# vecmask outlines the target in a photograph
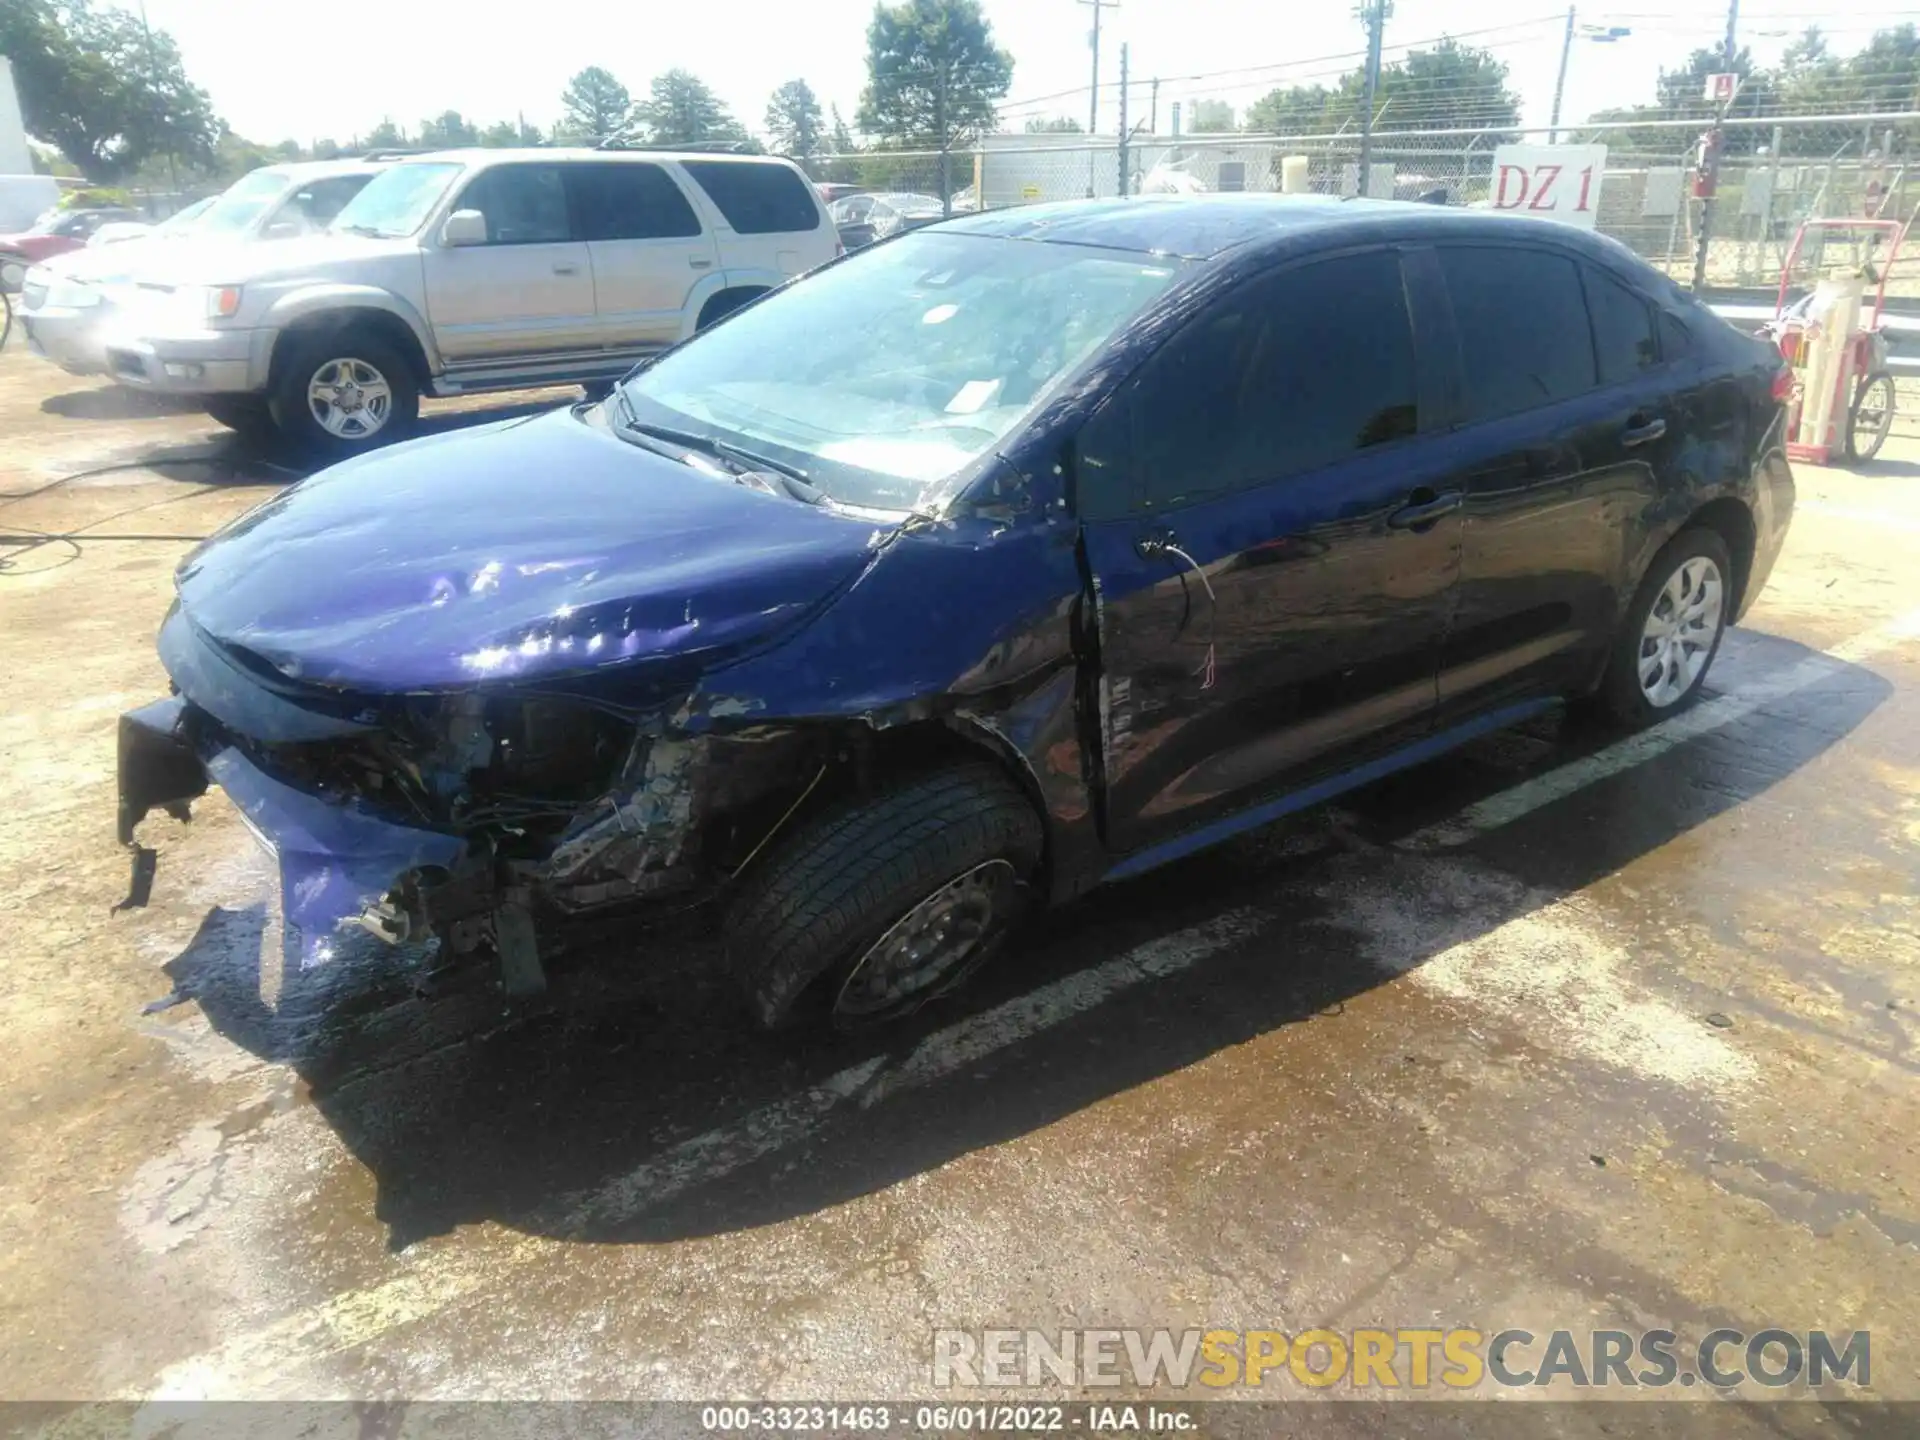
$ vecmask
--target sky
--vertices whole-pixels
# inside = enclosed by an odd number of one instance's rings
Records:
[[[750,129],[761,130],[768,93],[784,81],[801,76],[852,121],[865,75],[865,30],[873,0],[711,0],[693,4],[579,3],[548,8],[491,0],[387,0],[339,16],[280,0],[144,0],[150,22],[175,36],[190,75],[236,132],[260,143],[328,138],[345,143],[389,117],[409,129],[451,108],[482,124],[519,115],[546,128],[559,117],[561,93],[571,75],[590,63],[607,67],[639,98],[654,74],[679,66],[704,78]],[[1169,128],[1171,103],[1218,97],[1242,109],[1277,84],[1330,81],[1357,62],[1365,37],[1346,0],[1311,7],[1268,0],[1124,0],[1101,9],[1101,131],[1115,128],[1120,44],[1129,46],[1132,119],[1147,112],[1158,74],[1161,129]],[[1562,115],[1570,121],[1611,106],[1650,101],[1661,64],[1678,65],[1693,48],[1720,43],[1726,9],[1712,0],[1621,0],[1617,8],[1581,7],[1581,24],[1630,27],[1634,34],[1611,44],[1575,41]],[[1528,124],[1548,120],[1565,27],[1565,7],[1530,0],[1395,0],[1386,33],[1387,58],[1448,33],[1486,47],[1507,63]],[[1015,59],[1007,116],[1069,114],[1087,123],[1093,7],[1084,0],[983,0],[997,40]],[[1820,0],[1744,0],[1739,35],[1763,63],[1773,61],[1805,24],[1822,22],[1836,54],[1863,47],[1874,29],[1914,17],[1914,0],[1853,0],[1820,8]]]

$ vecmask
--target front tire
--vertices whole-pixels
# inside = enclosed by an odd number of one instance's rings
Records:
[[[282,365],[270,399],[273,421],[289,442],[303,450],[341,458],[391,442],[407,434],[418,419],[419,389],[407,359],[380,337],[350,330],[342,333],[296,338]]]
[[[1708,528],[1692,528],[1675,537],[1651,562],[1619,631],[1598,699],[1609,718],[1627,729],[1640,729],[1679,712],[1694,700],[1705,681],[1728,625],[1733,603],[1731,558],[1722,535]]]
[[[772,1031],[817,1016],[845,1034],[900,1021],[934,998],[956,988],[996,952],[1021,907],[1020,886],[1038,864],[1042,846],[1041,822],[1023,794],[989,763],[970,763],[942,768],[828,812],[796,834],[746,886],[727,919],[725,939],[729,963],[760,1025]]]
[[[267,397],[248,394],[227,395],[210,395],[202,398],[202,407],[207,415],[219,424],[248,438],[262,438],[273,433],[274,423]]]

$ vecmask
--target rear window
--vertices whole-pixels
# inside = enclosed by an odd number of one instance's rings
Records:
[[[1469,421],[1484,421],[1518,413],[1584,393],[1597,385],[1594,339],[1577,267],[1569,257],[1530,248],[1456,247],[1441,247],[1440,261],[1450,295],[1466,384]]]
[[[814,231],[820,225],[820,211],[814,196],[799,174],[783,165],[747,162],[682,161],[683,168],[712,199],[734,232],[741,234]]]

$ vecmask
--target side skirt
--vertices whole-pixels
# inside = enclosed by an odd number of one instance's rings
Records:
[[[1101,883],[1129,878],[1163,866],[1392,774],[1426,762],[1486,734],[1502,730],[1561,705],[1559,698],[1542,698],[1508,705],[1416,742],[1397,751],[1175,837],[1122,859],[1102,876]]]

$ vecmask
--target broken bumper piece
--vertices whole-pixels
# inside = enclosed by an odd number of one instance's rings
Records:
[[[333,934],[344,924],[357,924],[411,873],[429,866],[452,870],[464,856],[467,845],[459,836],[397,824],[348,803],[340,803],[293,788],[269,774],[227,741],[204,714],[176,696],[121,716],[119,746],[119,836],[133,852],[133,884],[120,909],[147,903],[156,865],[153,851],[134,843],[134,828],[156,807],[184,821],[190,802],[218,783],[280,868],[284,922],[298,927],[306,963],[329,959]]]

